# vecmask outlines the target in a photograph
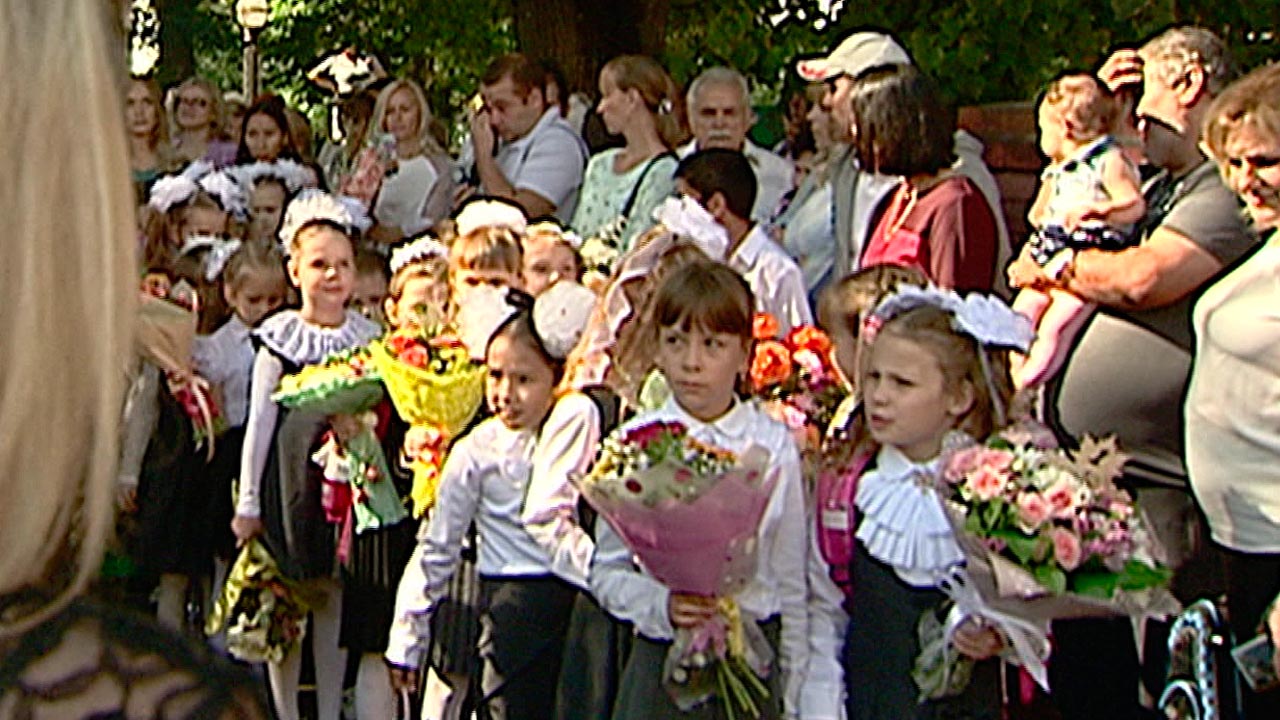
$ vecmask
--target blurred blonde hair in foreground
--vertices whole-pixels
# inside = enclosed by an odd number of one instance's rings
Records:
[[[135,230],[121,100],[127,80],[117,4],[92,0],[6,0],[0,4],[0,64],[9,80],[0,84],[0,200],[0,214],[6,226],[0,243],[0,425],[0,598],[28,587],[50,592],[53,599],[33,615],[0,620],[0,637],[22,631],[66,604],[98,574],[104,542],[111,529],[119,429],[136,290],[133,274]]]

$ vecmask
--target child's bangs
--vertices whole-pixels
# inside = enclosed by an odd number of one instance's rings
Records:
[[[677,272],[660,288],[654,303],[654,319],[658,327],[676,326],[685,332],[698,328],[704,332],[732,334],[749,340],[752,336],[752,314],[753,300],[745,282],[727,268],[706,264],[681,269],[694,271]]]
[[[519,239],[510,231],[504,228],[485,227],[477,230],[456,240],[450,250],[450,258],[453,268],[467,270],[492,270],[516,273],[520,272],[522,261],[522,249]]]

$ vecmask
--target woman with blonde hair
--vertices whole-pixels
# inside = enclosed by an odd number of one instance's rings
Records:
[[[136,282],[133,257],[134,221],[122,103],[124,51],[120,30],[107,21],[107,4],[62,0],[21,0],[0,4],[0,63],[23,81],[0,84],[0,169],[21,181],[0,187],[0,209],[10,230],[0,242],[6,262],[0,291],[0,453],[0,533],[0,715],[7,717],[124,717],[153,717],[266,718],[248,681],[198,647],[168,633],[149,620],[84,598],[85,590],[100,570],[104,544],[112,528],[119,426],[132,342]],[[59,428],[58,442],[48,442],[50,427]],[[77,152],[49,152],[74,145]]]
[[[177,163],[170,149],[166,116],[164,112],[162,94],[158,84],[153,78],[131,77],[125,97],[125,117],[131,173],[135,191],[135,204],[141,205],[146,202],[151,184],[161,175],[177,169]]]
[[[678,162],[672,150],[689,136],[684,124],[683,98],[674,82],[660,64],[646,55],[622,55],[608,62],[601,70],[599,84],[601,98],[596,110],[609,132],[623,135],[624,147],[604,150],[591,158],[585,172],[580,199],[570,225],[585,238],[616,234],[620,251],[625,253],[640,235],[653,225],[652,212],[674,189],[674,173]]]
[[[377,223],[368,236],[378,242],[389,243],[430,230],[437,222],[448,217],[454,193],[453,163],[432,132],[433,116],[422,87],[412,79],[401,78],[392,81],[380,92],[374,109],[371,130],[375,146],[372,151],[381,155],[387,170],[371,212]]]
[[[1280,641],[1280,488],[1280,432],[1277,428],[1275,397],[1280,387],[1280,363],[1276,362],[1279,339],[1275,309],[1280,298],[1276,279],[1280,271],[1280,65],[1269,63],[1228,86],[1209,107],[1201,140],[1220,169],[1226,185],[1240,197],[1250,222],[1262,241],[1254,253],[1202,293],[1192,313],[1196,344],[1193,368],[1184,405],[1186,456],[1189,484],[1206,519],[1213,539],[1225,552],[1227,613],[1237,644],[1251,640],[1264,623],[1273,645]],[[1242,696],[1245,719],[1280,717],[1280,690],[1253,691],[1245,688]],[[1279,651],[1272,658],[1280,669]]]
[[[218,168],[234,164],[237,146],[225,139],[223,131],[225,121],[221,90],[210,80],[195,75],[179,85],[174,92],[174,104],[172,116],[174,121],[172,150],[183,164],[203,159]]]

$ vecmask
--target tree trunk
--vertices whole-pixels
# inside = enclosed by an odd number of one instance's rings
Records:
[[[513,0],[516,35],[520,50],[533,58],[553,60],[563,70],[571,91],[584,91],[594,96],[600,67],[611,58],[621,54],[638,53],[656,56],[662,52],[670,0]]]
[[[195,74],[195,61],[193,39],[199,30],[201,20],[198,14],[196,0],[156,0],[155,5],[160,21],[160,59],[156,71],[156,77],[162,87],[169,87]]]

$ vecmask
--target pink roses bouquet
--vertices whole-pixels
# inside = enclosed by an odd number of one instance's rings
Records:
[[[1166,586],[1172,573],[1157,561],[1155,543],[1144,527],[1132,498],[1113,484],[1125,461],[1113,438],[1101,441],[1086,438],[1077,452],[1041,447],[999,434],[985,442],[952,452],[943,469],[943,492],[951,508],[963,516],[962,529],[1007,566],[1005,573],[1022,575],[1019,587],[1028,588],[1027,579],[1040,586],[1039,595],[1070,593],[1102,601],[1112,601],[1127,593]]]
[[[688,710],[718,695],[730,719],[740,711],[757,718],[768,691],[759,678],[767,675],[773,654],[755,622],[743,618],[733,597],[754,578],[757,566],[757,530],[772,493],[774,478],[764,471],[768,453],[755,447],[740,456],[693,439],[682,423],[658,421],[615,432],[603,442],[600,456],[590,473],[576,481],[584,497],[609,523],[647,571],[674,593],[720,598],[716,618],[693,630],[680,628],[664,665],[664,686],[680,708]]]
[[[1024,431],[1006,430],[981,443],[962,446],[945,456],[938,481],[939,491],[965,559],[964,566],[939,579],[939,586],[955,603],[960,616],[980,617],[1003,632],[1017,661],[1041,686],[1047,689],[1048,622],[1054,619],[1111,615],[1164,616],[1178,612],[1178,604],[1166,589],[1172,573],[1160,560],[1161,552],[1131,497],[1114,484],[1126,459],[1112,438],[1100,441],[1086,437],[1077,451],[1060,450]],[[957,624],[942,627],[921,622],[922,651],[914,675],[924,697],[941,697],[964,688],[966,662],[957,656],[949,641]]]

